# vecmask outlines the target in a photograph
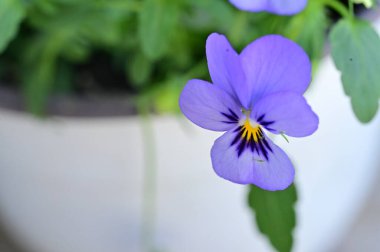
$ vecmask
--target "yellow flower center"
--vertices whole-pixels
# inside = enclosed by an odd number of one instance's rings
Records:
[[[254,123],[253,126],[249,118],[246,118],[242,126],[242,133],[241,137],[247,141],[249,141],[252,139],[257,143],[262,137],[263,139],[263,133],[259,125],[260,124]]]

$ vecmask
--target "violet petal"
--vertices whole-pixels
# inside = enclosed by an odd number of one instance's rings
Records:
[[[266,96],[258,101],[253,108],[251,115],[251,118],[256,121],[268,130],[276,134],[283,133],[290,136],[297,137],[303,137],[311,135],[317,130],[319,121],[318,117],[312,110],[302,95],[291,92],[281,92]]]
[[[216,131],[226,131],[236,126],[241,115],[240,107],[234,98],[233,98],[223,90],[216,86],[208,82],[200,80],[194,79],[188,82],[181,93],[179,101],[179,105],[182,112],[190,121],[203,128]]]
[[[248,144],[239,156],[239,147],[242,143],[235,140],[238,133],[235,128],[223,134],[223,135],[216,140],[211,150],[211,154],[212,164],[215,172],[221,177],[232,182],[242,184],[253,184],[263,189],[272,191],[285,189],[294,181],[294,169],[292,164],[287,155],[265,135],[265,143],[261,142],[261,146],[252,149]],[[239,140],[244,141],[244,139]]]

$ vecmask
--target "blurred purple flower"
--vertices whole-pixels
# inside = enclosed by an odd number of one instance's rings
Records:
[[[212,165],[216,173],[221,177],[239,184],[253,184],[267,190],[281,190],[287,188],[294,180],[294,168],[286,154],[265,135],[264,129],[275,134],[284,134],[294,137],[302,137],[310,135],[318,128],[318,118],[304,99],[303,95],[311,80],[311,64],[305,52],[295,43],[279,35],[267,35],[249,44],[238,56],[224,35],[213,33],[208,38],[206,44],[206,51],[209,70],[213,84],[202,80],[194,79],[189,81],[184,88],[179,99],[179,104],[182,112],[187,118],[200,127],[215,131],[228,131],[216,140],[211,150]]]
[[[303,10],[307,4],[307,0],[229,0],[233,5],[239,9],[246,11],[257,12],[264,11],[269,12],[280,15],[293,15]]]

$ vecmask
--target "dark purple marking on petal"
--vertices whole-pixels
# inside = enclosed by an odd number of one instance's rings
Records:
[[[243,125],[239,126],[232,132],[238,132],[243,130],[245,128],[242,126]]]
[[[229,108],[229,112],[228,113],[224,112],[220,112],[223,116],[227,118],[229,120],[222,121],[222,122],[231,124],[233,123],[237,123],[239,121],[239,117],[238,116],[233,110]]]
[[[238,115],[231,109],[229,107],[229,111],[232,116],[237,120],[239,119]]]
[[[265,127],[266,127],[273,124],[275,122],[273,121],[268,121],[263,118],[265,118],[265,114],[260,115],[257,119],[257,122],[261,125]]]
[[[260,123],[262,121],[265,116],[265,114],[262,114],[262,115],[258,117],[257,121]]]
[[[255,153],[253,152],[258,151],[257,144],[256,145],[255,141],[251,140],[250,143],[251,152]]]
[[[234,146],[236,147],[237,156],[240,157],[245,150],[248,150],[252,152],[252,154],[256,152],[259,156],[263,156],[267,161],[269,158],[268,153],[273,151],[271,147],[269,145],[263,132],[261,128],[259,128],[255,134],[257,141],[254,140],[256,139],[252,136],[248,139],[245,137],[243,135],[245,131],[245,127],[242,125],[236,128],[233,132],[237,134],[235,136],[233,139],[230,144],[231,147]]]
[[[263,138],[264,137],[264,133],[262,131],[260,127],[259,128],[257,134],[258,134],[258,138]]]
[[[241,126],[237,127],[234,131],[235,132],[239,132],[238,135],[237,133],[230,145],[231,146],[235,145],[241,138],[241,134],[240,131],[244,130],[243,129],[243,126]]]
[[[258,142],[259,148],[261,152],[264,156],[267,161],[268,159],[268,153],[261,140]]]
[[[262,141],[265,147],[271,152],[273,152],[272,148],[270,146],[265,138],[262,140]]]
[[[246,148],[246,143],[243,139],[242,142],[241,140],[237,147],[237,154],[239,158],[243,152]]]
[[[275,122],[273,121],[263,121],[259,123],[261,124],[260,125],[264,126],[265,127],[266,127],[273,124]]]
[[[269,127],[265,127],[267,130],[272,132],[276,130],[274,129]]]
[[[231,121],[235,121],[235,118],[232,116],[226,113],[222,112],[221,113],[221,114]]]

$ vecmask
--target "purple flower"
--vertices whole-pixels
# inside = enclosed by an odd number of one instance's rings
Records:
[[[265,11],[280,15],[292,15],[297,13],[303,10],[307,4],[307,0],[229,0],[233,5],[239,9],[246,11],[256,12]]]
[[[281,190],[286,188],[294,181],[294,168],[287,155],[265,135],[265,130],[275,134],[284,134],[294,137],[302,137],[310,135],[318,128],[318,118],[307,103],[303,95],[311,80],[311,64],[305,52],[295,43],[279,35],[269,35],[258,39],[247,46],[240,54],[236,53],[224,35],[213,33],[208,38],[206,44],[206,51],[209,70],[213,84],[202,80],[194,79],[189,81],[184,88],[179,99],[180,108],[184,115],[195,124],[206,129],[216,131],[228,131],[216,140],[211,150],[212,165],[216,173],[223,178],[239,184],[253,184],[267,190]]]

